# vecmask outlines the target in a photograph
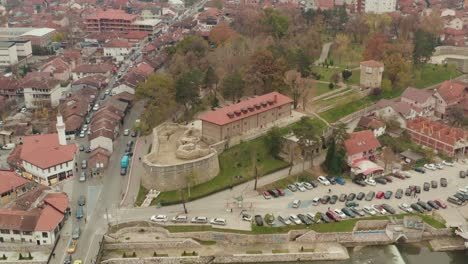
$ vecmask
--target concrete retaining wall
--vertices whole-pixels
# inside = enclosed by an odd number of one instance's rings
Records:
[[[106,250],[120,250],[118,249],[127,250],[153,249],[163,249],[180,248],[184,249],[191,248],[198,248],[202,246],[199,243],[191,239],[186,239],[184,240],[178,240],[172,241],[168,240],[164,240],[152,242],[143,242],[111,243],[105,243],[104,248]]]

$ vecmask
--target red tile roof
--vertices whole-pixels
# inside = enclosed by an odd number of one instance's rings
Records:
[[[47,205],[41,210],[36,225],[34,229],[36,231],[50,231],[55,229],[63,219],[64,218],[64,214],[60,212],[51,206]]]
[[[88,73],[96,73],[105,74],[111,71],[112,71],[113,67],[112,65],[106,64],[80,64],[82,65],[78,65],[73,71],[73,72]]]
[[[362,61],[360,64],[360,65],[368,67],[384,67],[384,64],[380,62],[373,60],[369,60],[367,61]]]
[[[370,130],[366,130],[362,131],[356,132],[350,134],[350,136],[346,141],[345,139],[344,143],[347,153],[348,157],[349,156],[371,150],[375,150],[377,148],[381,146],[379,142],[375,137],[372,131]]]
[[[20,156],[21,159],[25,161],[41,168],[46,169],[53,166],[73,160],[77,148],[75,144],[60,145],[58,141],[58,134],[44,134],[38,135],[24,137],[22,150]]]
[[[245,100],[233,105],[227,106],[217,110],[208,112],[204,114],[199,117],[200,120],[208,122],[219,125],[224,125],[230,123],[255,115],[284,105],[290,104],[294,101],[290,98],[277,92],[272,92],[251,99]]]
[[[152,66],[145,62],[143,62],[138,65],[138,66],[131,69],[130,72],[135,72],[143,74],[146,78],[152,73],[153,73],[155,69]]]
[[[385,124],[381,121],[374,117],[368,117],[364,116],[359,120],[358,125],[358,126],[365,127],[363,128],[377,129],[385,126]]]
[[[51,206],[55,209],[63,213],[65,213],[67,208],[68,208],[68,196],[64,193],[49,193],[44,197],[43,201],[47,204]]]
[[[87,76],[77,80],[72,83],[72,85],[79,85],[81,84],[93,86],[98,88],[102,85],[106,83],[106,77],[100,74],[96,74],[96,75]]]
[[[466,142],[468,139],[468,132],[460,128],[454,128],[438,122],[432,121],[426,118],[419,117],[413,120],[407,121],[407,128],[418,132],[424,134],[429,137],[446,143],[450,145],[454,145],[458,141],[462,140]]]
[[[0,194],[2,194],[13,189],[20,187],[23,185],[28,183],[29,181],[22,177],[21,177],[14,172],[10,171],[0,171]]]
[[[132,21],[136,19],[138,15],[129,14],[122,10],[108,9],[110,10],[99,10],[93,14],[87,17],[87,19],[96,19],[115,20],[121,20]]]
[[[11,230],[30,231],[34,231],[36,226],[37,221],[39,217],[39,213],[38,210],[25,211],[19,210],[0,209],[0,229]]]
[[[419,103],[425,103],[431,96],[432,98],[432,93],[429,92],[425,90],[413,88],[414,87],[408,87],[404,92],[403,91],[402,98],[406,98],[412,101]]]
[[[145,39],[150,33],[145,31],[130,31],[121,37],[128,40],[132,40],[136,39],[141,40]]]
[[[132,48],[133,45],[129,42],[125,40],[115,39],[113,39],[104,44],[105,49],[106,48],[128,48],[128,49]]]
[[[50,74],[51,73],[39,72],[30,72],[22,79],[21,83],[21,87],[24,88],[33,88],[46,89],[51,90],[55,88],[59,85],[60,81],[53,78]]]
[[[451,104],[460,102],[462,101],[464,97],[468,96],[468,84],[452,81],[445,81],[437,90],[438,94],[443,98],[446,103],[450,105]]]

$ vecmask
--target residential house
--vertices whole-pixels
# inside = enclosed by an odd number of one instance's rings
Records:
[[[432,121],[426,118],[420,117],[407,122],[407,131],[413,142],[427,147],[451,157],[463,157],[468,154],[468,131],[461,128],[454,128],[438,122]]]
[[[131,94],[135,94],[135,90],[138,84],[142,82],[145,82],[146,80],[145,76],[135,71],[131,71],[125,75],[118,81],[112,89],[112,95],[117,95],[124,92],[127,92]]]
[[[16,79],[9,77],[0,77],[0,95],[5,97],[8,99],[12,99],[17,100],[21,98],[23,98],[24,95],[23,90],[20,84]]]
[[[140,62],[136,67],[132,67],[129,72],[135,72],[142,75],[146,78],[148,78],[155,70],[156,69],[149,64],[150,63],[144,62]]]
[[[292,112],[292,99],[277,92],[273,92],[248,99],[232,105],[221,108],[217,110],[208,112],[199,116],[202,121],[202,138],[207,142],[213,143],[244,134],[252,130],[266,127],[276,121],[290,116]]]
[[[397,11],[396,10],[397,4],[397,0],[357,0],[356,4],[356,8],[358,13],[369,13],[380,14]]]
[[[361,88],[366,89],[380,88],[381,87],[382,77],[384,70],[384,64],[373,60],[368,60],[370,61],[364,61],[360,63],[360,84]]]
[[[29,72],[22,81],[20,85],[24,92],[24,96],[25,106],[28,108],[37,108],[41,107],[46,106],[56,107],[59,103],[60,99],[64,97],[67,91],[67,87],[62,87],[59,80],[53,78],[50,73],[40,72]]]
[[[376,159],[377,148],[381,147],[380,143],[374,135],[371,130],[364,130],[362,131],[354,132],[349,134],[349,138],[344,141],[345,149],[346,149],[347,161],[348,165],[352,166],[357,160],[367,159],[372,161]]]
[[[64,120],[65,126],[65,133],[68,135],[73,135],[79,132],[86,116],[89,112],[96,98],[98,92],[94,89],[90,88],[84,88],[79,91],[66,98],[58,107],[58,111],[62,116]]]
[[[29,136],[24,137],[20,157],[24,171],[23,176],[46,186],[51,185],[73,176],[75,164],[75,158],[77,147],[75,144],[67,144],[65,133],[65,125],[61,116],[57,116],[57,128],[58,134],[45,134]]]
[[[121,62],[125,60],[132,50],[133,44],[125,40],[117,39],[113,39],[104,44],[104,54],[105,56],[109,56],[116,60],[117,62]]]
[[[419,89],[411,87],[408,87],[403,93],[401,97],[401,102],[404,102],[410,105],[412,109],[413,109],[417,112],[419,116],[430,117],[434,115],[435,102],[435,98],[433,97],[432,93],[426,90]]]
[[[100,147],[106,150],[111,153],[113,152],[113,141],[117,136],[125,114],[125,109],[127,104],[121,102],[113,99],[107,101],[105,105],[94,114],[90,125],[91,133],[88,138],[90,142],[90,148],[94,150]]]
[[[107,168],[108,163],[111,156],[111,152],[101,147],[96,147],[90,154],[89,163],[89,167],[92,168]]]
[[[84,88],[90,88],[94,90],[99,90],[104,87],[106,86],[107,82],[106,83],[107,78],[106,76],[99,74],[95,74],[97,75],[92,75],[81,78],[71,83],[71,92],[77,92]]]
[[[449,110],[454,107],[461,104],[464,99],[468,97],[468,84],[460,82],[454,81],[445,81],[441,86],[437,88],[434,94],[435,100],[435,115],[440,118],[444,119],[447,115]]]
[[[37,245],[54,245],[59,236],[59,233],[64,224],[66,214],[69,214],[68,198],[65,193],[47,193],[38,206],[29,210],[11,209],[0,209],[0,242],[22,243],[25,247]]]
[[[0,170],[0,207],[4,206],[15,200],[29,189],[31,182],[24,178],[16,174],[16,172],[10,171],[6,171]]]
[[[373,111],[377,118],[384,120],[394,120],[399,123],[401,128],[406,128],[406,121],[413,119],[417,116],[417,112],[413,109],[411,107],[408,103],[402,102],[397,102],[390,100],[384,99],[379,100],[376,105],[376,110]]]
[[[357,126],[367,130],[371,130],[373,133],[375,137],[377,137],[381,136],[385,133],[386,127],[385,123],[381,121],[374,116],[363,116],[359,121]]]
[[[198,14],[196,18],[198,22],[199,25],[205,30],[210,30],[220,22],[221,16],[222,14],[220,10],[216,8],[209,8]]]
[[[109,78],[111,73],[113,70],[114,66],[106,63],[107,64],[83,64],[79,65],[74,69],[72,71],[73,80],[77,80],[88,76],[97,75],[102,75],[106,77],[107,78]]]
[[[129,42],[130,43],[134,46],[139,47],[144,46],[149,40],[150,33],[145,31],[131,31],[121,36],[121,40],[122,39]]]
[[[70,80],[72,67],[66,61],[59,57],[56,57],[51,60],[43,65],[40,69],[41,73],[42,72],[50,73],[53,77],[53,78],[58,80],[62,82],[66,82]]]

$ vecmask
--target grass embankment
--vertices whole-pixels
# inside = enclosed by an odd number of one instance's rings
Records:
[[[136,206],[141,206],[141,205],[143,202],[145,198],[147,193],[148,193],[148,191],[141,183],[140,186],[139,190],[135,203]]]
[[[427,224],[437,229],[445,228],[445,224],[428,215],[416,214],[399,214],[397,215],[390,215],[366,217],[350,219],[338,222],[315,224],[309,226],[301,225],[295,225],[276,227],[252,225],[252,231],[214,228],[208,225],[202,226],[168,226],[164,228],[171,232],[187,232],[210,231],[214,231],[231,233],[248,234],[256,235],[259,234],[271,234],[286,233],[292,230],[313,230],[319,233],[342,232],[352,232],[357,221],[364,220],[386,220],[393,217],[401,219],[405,216],[419,216]]]
[[[239,144],[225,151],[219,156],[220,172],[215,178],[207,182],[195,186],[190,189],[190,195],[187,200],[194,200],[229,188],[232,186],[254,179],[253,160],[252,153],[256,151],[256,158],[258,174],[262,176],[278,170],[287,167],[287,162],[273,158],[269,153],[264,142],[264,136],[257,139]],[[151,204],[161,203],[163,205],[175,204],[181,202],[181,190],[174,190],[176,191],[162,192]],[[240,174],[241,178],[237,177]],[[186,190],[182,190],[186,193]]]

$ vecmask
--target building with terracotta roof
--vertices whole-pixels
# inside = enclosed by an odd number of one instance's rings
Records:
[[[73,80],[77,80],[88,76],[97,75],[97,74],[105,76],[107,78],[109,77],[114,67],[115,66],[113,66],[109,64],[106,63],[102,64],[83,64],[76,66],[76,68],[72,70],[72,72]]]
[[[16,172],[10,171],[0,171],[0,208],[12,201],[16,200],[16,198],[20,196],[28,190],[28,186],[31,182],[24,178],[16,174]]]
[[[384,64],[380,62],[372,60],[368,60],[370,61],[364,61],[360,63],[360,84],[361,88],[366,89],[380,88],[381,86],[382,78],[384,70]]]
[[[117,95],[124,92],[127,92],[131,94],[135,94],[135,90],[138,85],[139,84],[146,81],[146,79],[145,75],[144,75],[139,72],[135,70],[129,72],[120,79],[115,85],[112,89],[112,95]]]
[[[132,50],[133,44],[125,40],[119,39],[113,39],[104,44],[104,54],[105,56],[109,56],[116,60],[118,62],[120,62],[126,59],[126,58]]]
[[[435,98],[433,97],[432,93],[426,90],[418,89],[412,87],[408,87],[403,93],[401,97],[401,101],[408,104],[417,112],[419,116],[429,117],[434,115],[435,102]]]
[[[356,160],[365,159],[371,160],[372,161],[376,159],[375,155],[377,152],[377,148],[381,147],[380,143],[374,135],[371,130],[362,130],[364,131],[354,132],[349,135],[349,138],[344,141],[347,157],[347,162],[351,167],[355,162]]]
[[[202,137],[206,142],[211,143],[217,142],[237,136],[241,135],[255,129],[266,127],[273,122],[290,116],[292,112],[292,99],[277,92],[271,92],[266,94],[245,100],[233,105],[227,106],[217,110],[208,112],[199,117],[202,122]]]
[[[142,62],[137,65],[137,66],[130,69],[130,72],[136,72],[140,74],[141,74],[147,78],[149,77],[149,75],[153,73],[155,69],[155,68],[150,65],[151,64],[144,62]]]
[[[386,127],[385,123],[381,121],[374,116],[364,116],[359,120],[358,125],[360,127],[372,131],[375,137],[378,137],[384,134],[385,132]]]
[[[73,135],[79,132],[86,116],[89,112],[91,110],[91,106],[94,102],[97,94],[97,90],[90,88],[86,87],[71,95],[64,100],[58,107],[59,112],[62,116],[64,120],[65,126],[65,133],[68,135]]]
[[[446,81],[438,88],[434,94],[435,98],[435,115],[443,119],[447,116],[448,111],[455,106],[460,105],[463,100],[468,97],[468,84],[460,82],[452,81]]]
[[[204,29],[211,29],[219,23],[222,13],[218,8],[208,8],[196,16],[196,19],[199,25]]]
[[[380,14],[397,11],[396,10],[397,4],[397,0],[357,0],[356,4],[357,12],[362,13],[369,13]]]
[[[440,153],[443,153],[451,157],[462,157],[468,154],[468,131],[458,128],[451,127],[441,123],[429,120],[429,119],[420,117],[407,122],[407,131],[411,137],[412,141],[416,143],[430,148]]]
[[[0,242],[21,243],[25,246],[30,245],[53,245],[58,237],[58,234],[63,226],[64,222],[69,211],[68,198],[65,193],[48,193],[43,197],[42,201],[39,201],[37,207],[29,210],[11,209],[0,209]]]
[[[24,92],[25,107],[30,108],[38,108],[46,106],[56,107],[59,103],[60,99],[64,97],[66,92],[66,87],[61,87],[59,80],[53,78],[50,73],[44,72],[29,72],[21,82],[21,86]]]
[[[65,125],[61,116],[57,116],[57,126],[58,134],[48,134],[36,135],[24,137],[20,157],[24,171],[23,176],[44,185],[51,185],[73,176],[73,173],[75,165],[75,157],[77,148],[75,144],[67,144],[65,137]]]
[[[59,57],[56,57],[41,66],[40,71],[43,72],[50,73],[53,77],[54,78],[60,81],[64,82],[68,81],[71,77],[71,73],[72,67],[63,59]]]
[[[102,88],[106,85],[107,81],[107,77],[103,75],[99,74],[95,74],[97,75],[92,75],[81,78],[71,83],[71,92],[77,92],[81,90],[81,89],[88,88],[96,90],[98,90]]]
[[[23,97],[24,96],[22,87],[21,87],[19,82],[15,79],[8,77],[0,77],[0,95],[5,97],[9,99],[19,99]]]
[[[155,25],[159,24],[159,20],[155,19],[145,20],[138,20],[138,15],[130,14],[122,10],[114,9],[108,9],[106,10],[99,10],[92,14],[87,16],[84,21],[86,28],[85,30],[88,32],[98,32],[121,31],[147,31],[153,33]]]

